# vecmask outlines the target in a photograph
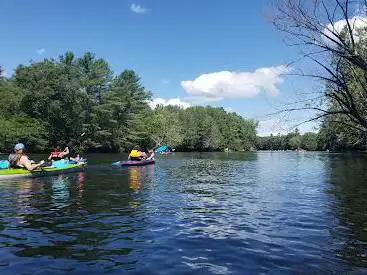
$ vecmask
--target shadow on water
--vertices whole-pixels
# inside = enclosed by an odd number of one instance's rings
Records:
[[[367,187],[366,183],[367,175],[367,160],[365,155],[337,155],[329,158],[330,187],[329,192],[337,199],[331,209],[332,214],[338,221],[338,225],[331,229],[331,233],[338,245],[336,249],[337,256],[344,260],[352,265],[363,267],[367,268]]]

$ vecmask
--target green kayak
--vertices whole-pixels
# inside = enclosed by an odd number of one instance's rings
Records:
[[[40,177],[56,175],[60,174],[67,173],[82,171],[84,168],[85,164],[84,163],[81,163],[77,164],[69,164],[62,167],[45,167],[41,168],[31,171],[29,171],[25,169],[1,169],[0,172],[0,180],[4,180],[16,178],[29,177]]]

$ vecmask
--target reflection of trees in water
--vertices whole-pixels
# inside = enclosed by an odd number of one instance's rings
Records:
[[[339,221],[340,225],[330,231],[335,239],[334,243],[343,242],[342,248],[337,253],[338,256],[352,264],[359,266],[367,267],[367,187],[366,183],[367,175],[367,160],[365,156],[350,156],[341,155],[337,156],[331,156],[330,163],[330,181],[332,185],[329,192],[334,195],[337,200],[335,207],[331,210]]]
[[[127,261],[132,261],[131,255],[134,243],[138,236],[139,232],[145,228],[143,217],[137,217],[138,210],[131,207],[131,202],[136,201],[143,195],[140,193],[138,199],[130,187],[129,177],[125,168],[106,176],[105,172],[86,176],[83,172],[66,176],[54,177],[24,181],[14,199],[19,201],[15,202],[17,206],[12,215],[22,217],[22,223],[16,222],[14,218],[8,219],[3,224],[5,229],[12,228],[8,233],[8,237],[17,248],[15,255],[21,257],[47,256],[54,258],[67,258],[82,261],[100,260],[106,257],[110,259],[109,264],[113,265],[117,263],[123,264]],[[137,178],[132,175],[133,187],[142,183],[137,180],[144,180],[153,171],[145,168],[145,172],[139,172]],[[22,235],[22,240],[16,237]]]
[[[182,161],[180,160],[187,159],[197,159],[218,160],[222,160],[226,161],[227,160],[248,161],[256,161],[257,159],[257,152],[193,152],[189,153],[176,153],[173,155],[169,155],[169,159],[176,159]]]

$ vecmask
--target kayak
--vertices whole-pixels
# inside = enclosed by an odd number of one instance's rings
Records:
[[[69,159],[64,159],[56,161],[52,161],[52,166],[56,168],[64,168],[66,165],[71,164],[75,164],[82,163],[86,164],[87,163],[87,159],[82,158],[77,162],[78,161],[67,160]],[[0,160],[0,169],[7,169],[9,165],[9,161],[7,160]]]
[[[7,169],[9,164],[10,163],[6,160],[0,160],[0,169]]]
[[[113,163],[113,165],[126,166],[142,166],[152,164],[156,163],[155,162],[154,158],[149,160],[133,161],[130,160],[126,161],[120,161]]]
[[[166,145],[162,145],[164,146],[161,146],[154,151],[157,153],[161,153],[165,151],[167,148],[168,150],[168,146]]]
[[[56,175],[65,173],[69,173],[81,171],[84,169],[85,164],[81,163],[82,164],[68,164],[63,167],[52,167],[54,166],[38,168],[32,171],[29,171],[25,169],[14,168],[8,169],[1,169],[0,172],[0,180],[4,180],[16,178],[29,177],[40,177]]]
[[[58,168],[63,168],[67,165],[72,164],[84,163],[85,164],[87,163],[87,159],[82,158],[77,162],[78,161],[67,160],[69,159],[64,159],[56,161],[52,161],[52,166]]]

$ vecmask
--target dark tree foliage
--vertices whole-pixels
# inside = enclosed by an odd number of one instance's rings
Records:
[[[114,152],[129,150],[133,145],[138,144],[144,147],[152,147],[165,143],[179,150],[188,151],[192,150],[205,151],[230,149],[237,150],[248,150],[254,147],[256,136],[256,121],[247,120],[234,113],[227,113],[223,108],[201,107],[193,107],[186,109],[170,106],[164,107],[160,106],[153,110],[148,106],[152,94],[141,83],[140,77],[133,70],[125,70],[115,77],[106,61],[89,52],[77,58],[72,52],[67,52],[57,59],[49,59],[18,66],[10,79],[0,78],[0,152],[8,152],[16,142],[24,142],[29,150],[42,151],[51,149],[53,145],[69,146],[75,151],[91,151]]]

